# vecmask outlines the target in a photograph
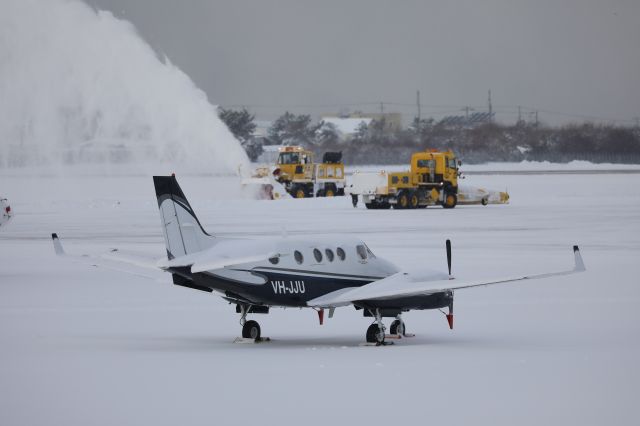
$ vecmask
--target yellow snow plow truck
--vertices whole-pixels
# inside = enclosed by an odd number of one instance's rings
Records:
[[[445,208],[454,208],[458,201],[458,192],[459,162],[453,152],[449,151],[443,152],[435,150],[414,153],[411,158],[410,171],[404,172],[388,173],[384,171],[373,173],[366,173],[354,172],[348,190],[352,196],[355,207],[359,195],[368,209],[387,209],[391,207],[398,209],[407,209],[424,208],[430,205],[440,205]]]
[[[344,195],[345,182],[344,169],[341,152],[328,152],[324,154],[322,163],[316,164],[314,160],[314,153],[299,146],[287,146],[281,148],[273,175],[277,181],[283,185],[289,194],[296,198],[315,197],[330,197]]]

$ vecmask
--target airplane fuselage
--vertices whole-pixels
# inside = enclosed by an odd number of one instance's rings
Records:
[[[187,270],[170,269],[169,271],[181,275],[173,280],[177,284],[208,291],[220,292],[230,300],[257,305],[293,307],[307,307],[307,302],[330,293],[356,288],[387,277],[398,272],[399,268],[390,262],[374,255],[362,241],[353,239],[328,240],[324,239],[312,241],[285,238],[271,241],[234,241],[233,246],[234,251],[249,253],[261,250],[269,255],[268,259],[255,262],[250,262],[189,274]],[[432,295],[416,296],[408,298],[397,298],[392,301],[378,301],[375,307],[390,308],[399,307],[415,309],[431,309],[446,306],[450,303],[450,298],[444,292]]]

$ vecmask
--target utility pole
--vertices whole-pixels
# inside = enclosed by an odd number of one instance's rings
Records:
[[[537,129],[539,123],[538,118],[538,112],[536,109],[535,114],[535,125]]]
[[[518,123],[522,122],[521,121],[521,106],[518,106]]]
[[[417,100],[416,98],[417,106],[417,113],[418,123],[420,122],[421,118],[421,113],[420,96],[420,92],[418,89],[417,94]]]
[[[489,117],[490,121],[493,121],[492,101],[491,96],[491,91],[489,88],[488,95],[488,103]]]
[[[461,109],[464,111],[465,111],[465,116],[468,121],[470,111],[474,111],[474,109],[468,106],[465,107]]]

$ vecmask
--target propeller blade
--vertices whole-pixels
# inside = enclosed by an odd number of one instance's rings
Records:
[[[446,247],[447,261],[449,276],[451,276],[451,257],[452,253],[451,252],[451,243],[449,239],[447,239],[446,242]]]

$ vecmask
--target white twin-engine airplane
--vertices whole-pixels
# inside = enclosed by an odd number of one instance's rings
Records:
[[[159,262],[158,267],[172,274],[174,284],[207,292],[218,291],[223,298],[236,305],[236,312],[241,314],[242,337],[261,341],[261,328],[255,320],[245,320],[248,314],[266,314],[271,307],[306,307],[316,309],[321,325],[326,308],[331,319],[335,308],[350,305],[363,310],[365,316],[375,319],[366,332],[366,342],[384,344],[386,338],[408,336],[401,314],[411,310],[438,309],[448,307],[447,321],[453,329],[453,290],[569,274],[586,271],[578,247],[574,245],[575,265],[572,270],[477,281],[457,281],[451,274],[451,245],[448,239],[446,245],[449,274],[431,271],[415,272],[402,271],[390,262],[374,255],[363,241],[347,237],[331,239],[297,239],[286,237],[264,240],[234,239],[211,236],[204,230],[174,176],[154,176],[154,182],[168,258]],[[53,234],[54,245],[57,254],[65,254],[57,235]],[[388,336],[382,319],[386,317],[394,317]]]

